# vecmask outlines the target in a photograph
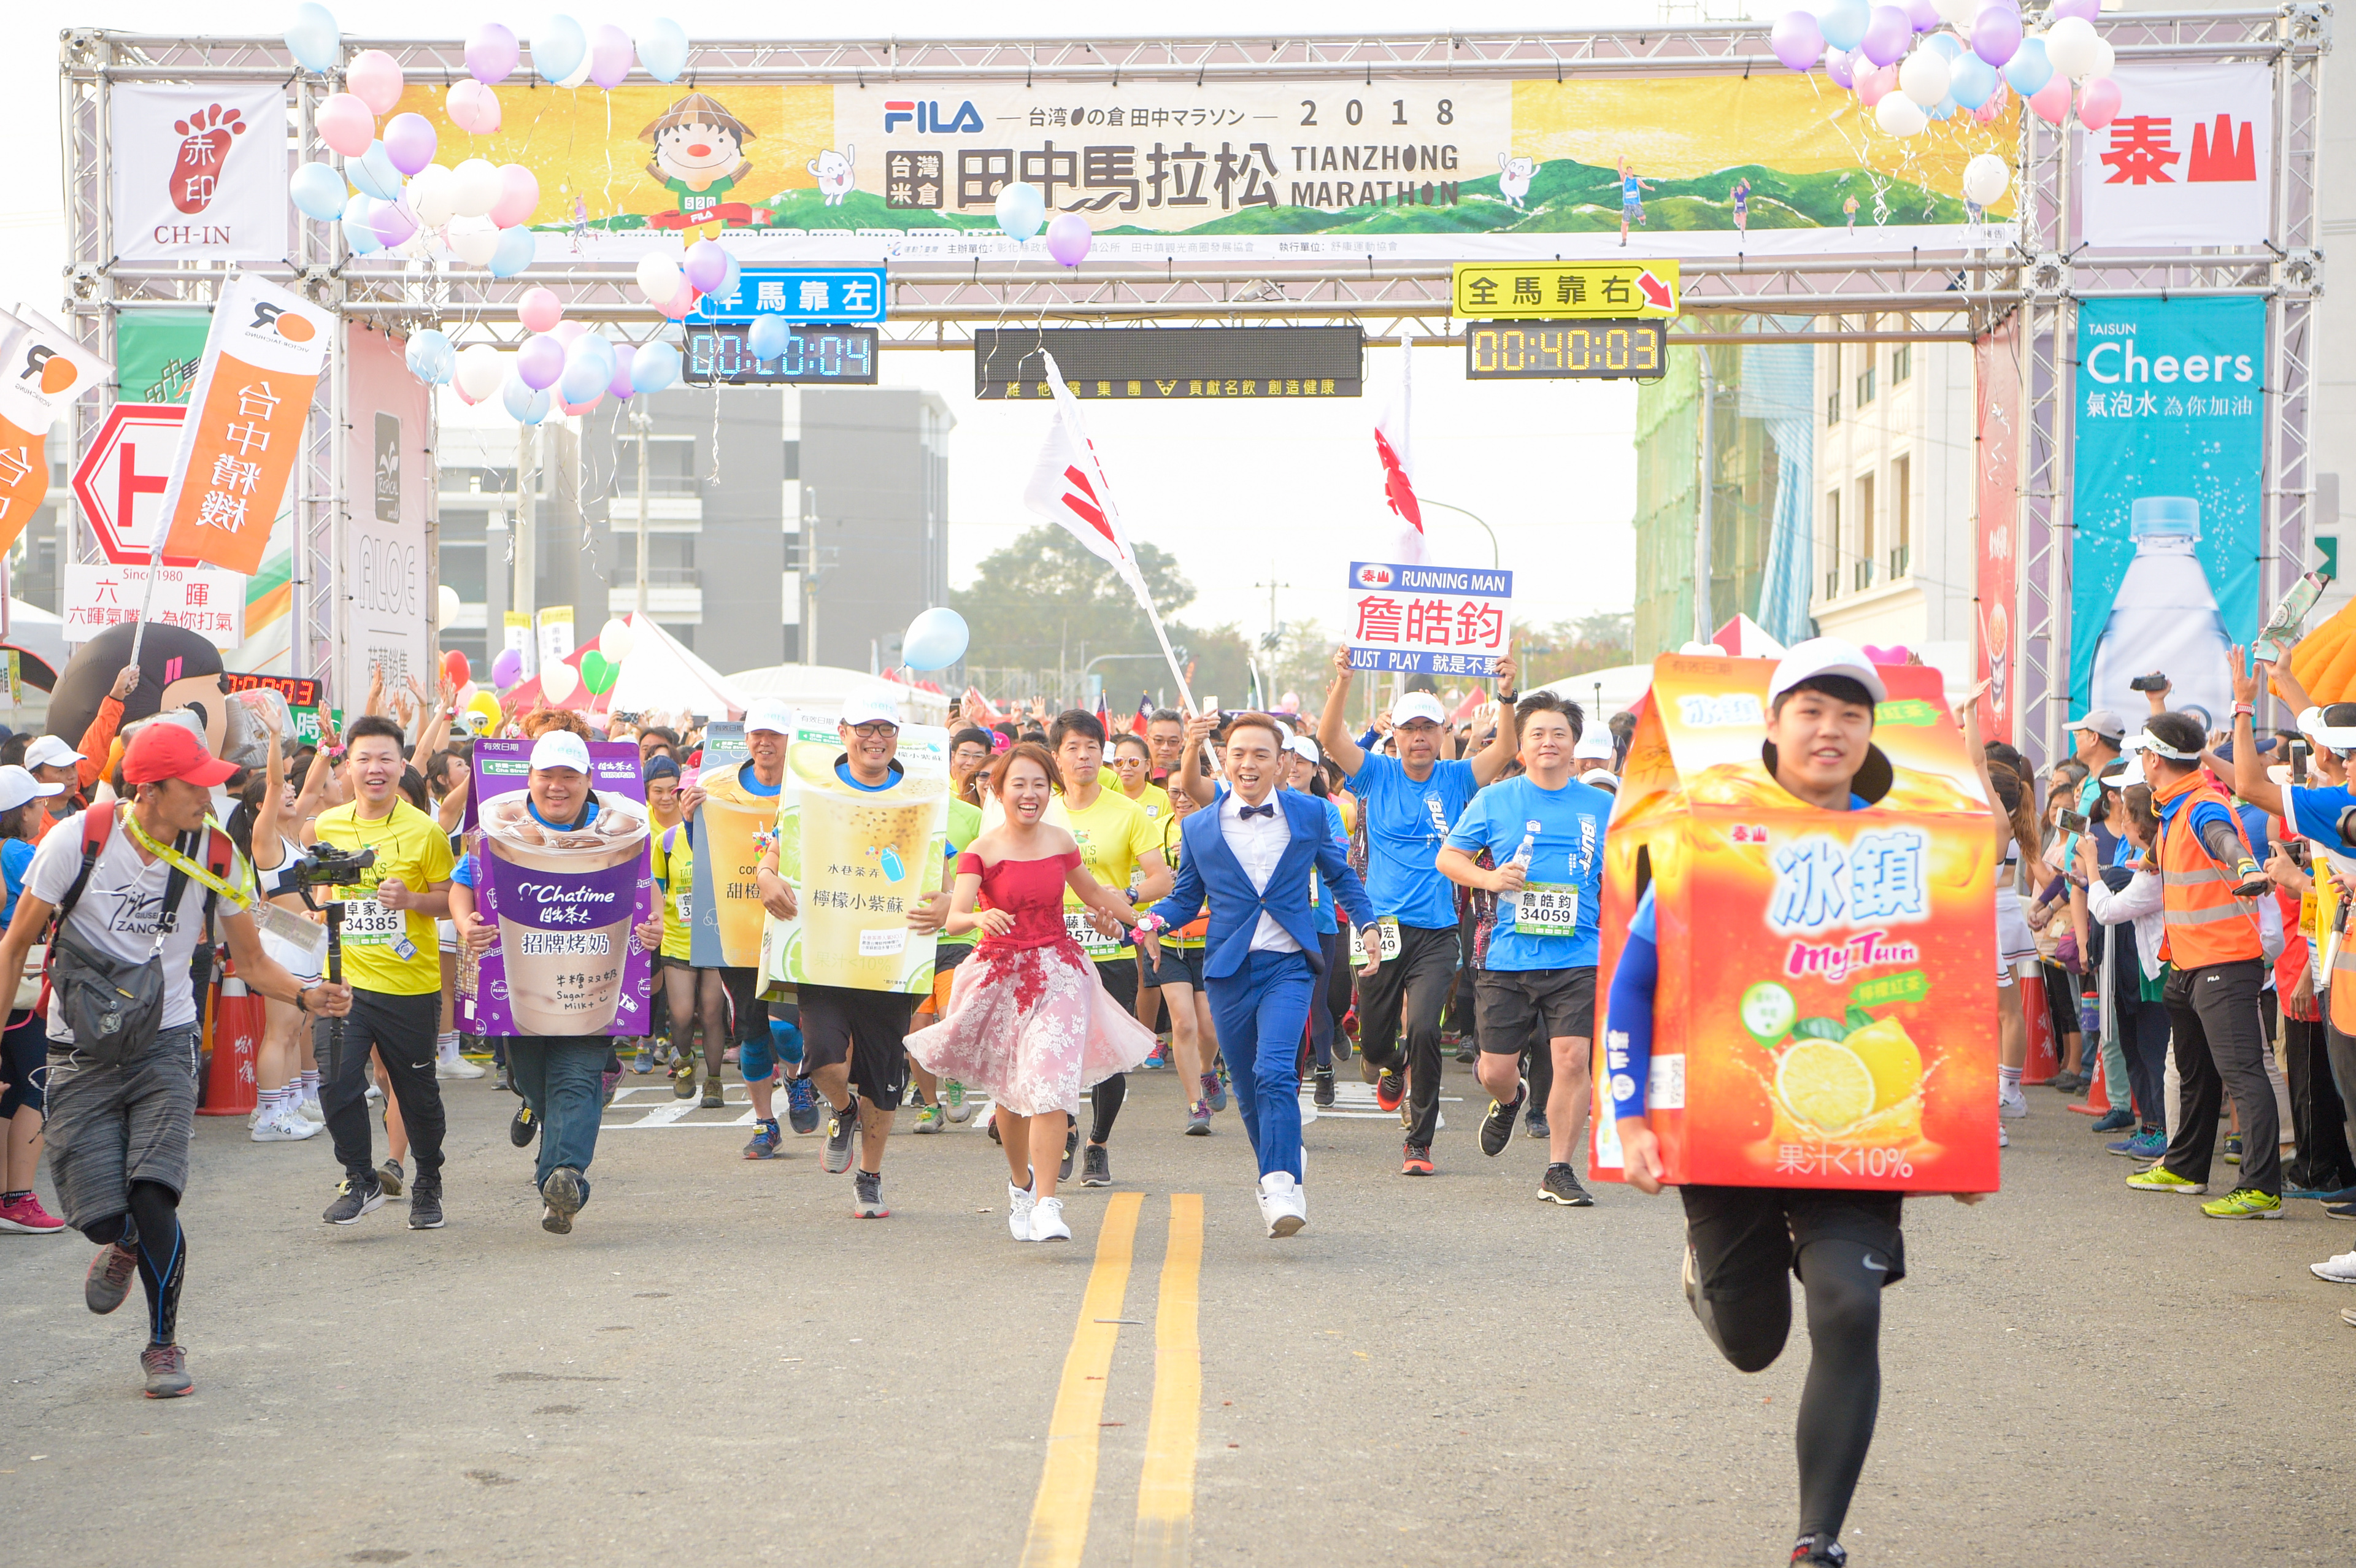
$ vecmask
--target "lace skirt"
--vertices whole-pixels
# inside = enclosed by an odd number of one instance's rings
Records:
[[[955,970],[946,1010],[937,1023],[906,1038],[908,1053],[929,1072],[982,1090],[1013,1114],[1026,1116],[1059,1111],[1076,1114],[1093,1085],[1139,1065],[1155,1049],[1156,1038],[1106,991],[1091,965],[1068,942],[995,952],[987,944]]]

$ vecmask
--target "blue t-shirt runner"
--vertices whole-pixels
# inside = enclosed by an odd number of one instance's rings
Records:
[[[1413,780],[1398,759],[1368,752],[1350,782],[1365,814],[1369,850],[1367,891],[1378,918],[1394,918],[1403,927],[1453,930],[1458,919],[1453,887],[1437,869],[1434,859],[1450,829],[1480,788],[1469,761],[1437,760],[1425,780]]]
[[[1447,837],[1447,846],[1474,856],[1485,848],[1499,868],[1513,860],[1529,840],[1524,892],[1498,894],[1497,918],[1482,967],[1501,973],[1593,966],[1597,964],[1603,833],[1614,803],[1612,795],[1573,780],[1556,791],[1543,788],[1526,775],[1498,782],[1478,792]]]

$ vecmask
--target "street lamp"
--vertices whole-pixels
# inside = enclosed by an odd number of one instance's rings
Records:
[[[1476,514],[1452,504],[1440,502],[1426,497],[1419,496],[1418,501],[1421,506],[1435,507],[1459,513],[1471,518],[1482,527],[1488,538],[1492,548],[1492,569],[1501,567],[1501,562],[1496,538],[1491,527]]]

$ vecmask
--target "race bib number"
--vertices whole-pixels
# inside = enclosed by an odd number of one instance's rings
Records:
[[[1570,937],[1579,934],[1579,891],[1575,886],[1535,883],[1526,885],[1518,894],[1509,894],[1501,899],[1502,912],[1509,919],[1514,930],[1522,934],[1545,937]]]
[[[676,900],[679,922],[683,925],[691,923],[692,920],[691,894],[683,891],[678,894]]]
[[[1402,949],[1398,922],[1393,917],[1382,917],[1376,923],[1380,956],[1386,963],[1398,958]],[[1364,943],[1364,928],[1355,924],[1350,927],[1349,955],[1353,966],[1364,965],[1366,956]]]
[[[1091,923],[1087,912],[1068,909],[1064,912],[1066,931],[1071,939],[1092,960],[1114,956],[1124,944],[1120,939],[1104,936]]]
[[[347,945],[391,945],[405,938],[406,925],[402,912],[388,909],[370,897],[345,901],[341,933],[341,941]]]

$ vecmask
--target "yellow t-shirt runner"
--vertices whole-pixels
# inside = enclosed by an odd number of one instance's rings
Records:
[[[1161,836],[1161,857],[1173,873],[1179,869],[1183,859],[1183,821],[1173,814],[1161,818],[1156,825]],[[1206,947],[1208,914],[1207,909],[1192,922],[1163,936],[1163,946],[1179,949],[1199,949]]]
[[[1141,805],[1113,788],[1102,788],[1086,811],[1074,806],[1068,796],[1062,799],[1067,826],[1078,847],[1086,867],[1097,880],[1119,892],[1128,890],[1139,860],[1161,853],[1160,829]],[[1086,908],[1068,887],[1065,897],[1066,927],[1089,960],[1099,962],[1133,959],[1136,950],[1127,940],[1104,937],[1086,920]]]
[[[691,932],[689,923],[694,853],[686,824],[680,823],[656,834],[651,846],[652,874],[663,891],[665,932],[660,955],[685,963],[691,959]]]
[[[441,963],[434,918],[415,910],[389,911],[377,902],[373,892],[381,880],[394,878],[413,893],[450,880],[455,863],[446,835],[434,819],[402,800],[396,800],[388,817],[362,820],[354,803],[329,809],[316,819],[316,838],[347,850],[373,849],[376,859],[359,885],[336,887],[333,897],[346,904],[341,931],[344,981],[356,989],[393,996],[416,996],[440,990]]]
[[[1170,817],[1172,814],[1169,796],[1165,789],[1161,786],[1149,784],[1140,795],[1132,798],[1157,827]]]

